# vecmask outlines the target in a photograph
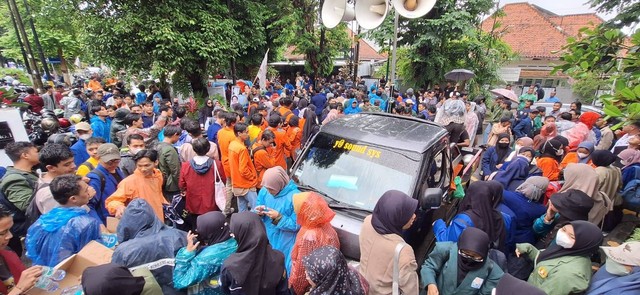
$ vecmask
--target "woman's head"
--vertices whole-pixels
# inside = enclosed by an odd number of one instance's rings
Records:
[[[111,263],[89,267],[84,270],[81,277],[81,283],[84,293],[84,294],[99,295],[121,294],[122,295],[137,295],[142,294],[145,283],[144,277],[133,276],[129,269],[123,266]]]
[[[618,154],[618,156],[621,160],[621,164],[626,167],[636,163],[640,163],[640,152],[639,150],[631,149],[625,149]]]
[[[305,272],[307,280],[312,287],[311,294],[364,294],[361,284],[359,276],[356,272],[350,269],[346,260],[338,248],[330,246],[324,246],[315,250],[303,258],[302,262]]]
[[[297,223],[301,226],[307,228],[314,228],[323,226],[324,224],[328,224],[333,218],[335,214],[329,207],[327,203],[322,196],[314,192],[304,192],[302,193],[294,194],[292,198],[294,210],[297,216]]]
[[[0,249],[6,248],[10,240],[13,236],[10,230],[14,223],[13,220],[13,213],[9,209],[4,206],[0,204]]]
[[[540,199],[545,193],[548,186],[549,182],[548,178],[540,176],[532,176],[527,178],[525,182],[520,185],[516,190],[516,191],[521,193],[526,196],[530,200],[536,202],[540,200]]]
[[[608,150],[596,150],[598,151],[594,151],[591,155],[591,159],[594,165],[598,167],[605,167],[609,166],[615,162],[618,158],[618,157]]]
[[[584,141],[578,145],[577,153],[579,158],[581,159],[586,158],[594,151],[595,147],[594,143],[590,141]]]
[[[631,241],[615,247],[601,247],[607,257],[605,266],[608,273],[619,276],[627,275],[631,273],[634,267],[640,266],[640,255],[638,255],[640,248],[640,241]]]
[[[543,154],[552,156],[557,157],[562,156],[564,153],[564,148],[563,144],[559,141],[555,139],[551,139],[546,141],[544,145],[542,146],[541,150]]]
[[[586,112],[582,114],[579,119],[581,123],[585,124],[588,128],[588,129],[592,129],[596,122],[601,116],[598,113],[594,112]]]
[[[212,245],[223,242],[231,238],[228,224],[227,224],[225,215],[219,211],[214,211],[203,214],[197,217],[197,228],[198,238],[205,246]]]
[[[395,234],[402,235],[402,231],[410,227],[415,219],[415,215],[414,213],[418,206],[418,200],[412,198],[402,192],[394,190],[386,191],[377,202],[372,215],[372,224],[377,233],[382,234]]]
[[[585,193],[579,190],[571,189],[565,192],[559,192],[552,195],[550,199],[549,206],[567,220],[588,220],[588,215],[594,204],[594,201]]]
[[[457,244],[458,246],[458,258],[464,267],[465,266],[469,269],[478,269],[483,265],[488,255],[491,242],[489,236],[483,231],[474,227],[467,227],[460,236]]]
[[[267,190],[271,195],[276,196],[289,182],[289,176],[283,168],[279,166],[274,167],[269,169],[265,171],[262,181],[262,186],[267,189]]]
[[[599,227],[592,223],[587,221],[578,220],[568,223],[561,227],[556,236],[556,245],[566,249],[577,250],[589,250],[589,252],[595,251],[602,243],[602,233]]]

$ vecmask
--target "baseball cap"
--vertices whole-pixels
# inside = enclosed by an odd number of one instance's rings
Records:
[[[104,162],[108,162],[112,160],[121,159],[120,152],[118,148],[115,144],[111,143],[106,143],[99,146],[97,152],[98,156],[99,156],[101,161]]]
[[[407,104],[414,104],[413,100],[412,99],[408,99],[404,102]]]
[[[87,131],[91,131],[92,129],[89,123],[85,122],[80,122],[76,124],[75,127],[76,130]]]
[[[640,266],[640,241],[630,242],[624,243],[616,247],[610,247],[602,246],[601,248],[609,259],[621,264],[633,266]]]
[[[260,98],[256,97],[255,97],[251,100],[254,102],[259,102],[260,100]]]

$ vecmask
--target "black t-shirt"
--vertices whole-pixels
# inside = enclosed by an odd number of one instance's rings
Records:
[[[470,139],[468,134],[463,124],[453,123],[451,123],[444,127],[449,132],[450,136],[450,142],[455,143],[461,143],[465,141],[466,140]]]

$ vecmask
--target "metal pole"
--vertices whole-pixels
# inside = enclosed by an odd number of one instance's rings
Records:
[[[398,30],[399,14],[398,12],[394,10],[395,15],[394,20],[394,32],[393,43],[392,54],[391,73],[390,78],[391,84],[390,93],[390,97],[393,97],[393,92],[396,86],[395,84],[396,76],[396,64],[397,38]]]
[[[11,6],[9,0],[7,0],[7,5],[8,5],[11,18],[14,28],[16,35],[17,40],[23,57],[23,61],[28,73],[31,73],[31,69],[23,43],[21,39],[20,34],[15,17],[11,9]]]
[[[23,0],[25,5],[26,13],[27,14],[29,18],[30,26],[34,39],[35,44],[37,48],[40,60],[44,69],[44,71],[47,77],[47,81],[52,81],[52,78],[49,71],[48,67],[41,44],[40,43],[38,35],[36,31],[32,15],[31,15],[29,7],[27,0]]]
[[[356,42],[355,46],[354,61],[353,69],[353,73],[354,81],[358,76],[359,59],[360,57],[359,53],[360,49],[360,41],[357,35],[361,33],[361,28],[358,23],[357,25],[358,27],[356,36],[354,34],[354,38]]]

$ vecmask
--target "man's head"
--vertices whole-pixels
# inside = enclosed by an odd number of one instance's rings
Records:
[[[557,102],[553,104],[553,111],[557,112],[558,111],[561,109],[562,105],[562,104],[563,103]]]
[[[39,162],[39,158],[38,151],[34,144],[30,142],[14,142],[6,145],[5,152],[10,159],[14,164],[14,165],[20,162],[32,166],[36,166]]]
[[[576,110],[580,111],[582,106],[582,103],[580,101],[576,101],[572,103],[571,102],[570,109],[571,110]]]
[[[101,91],[97,91],[95,94],[95,100],[100,101],[102,101],[104,96],[104,93]]]
[[[178,107],[176,110],[176,117],[179,118],[183,118],[186,114],[186,109],[183,107]]]
[[[576,109],[577,110],[570,110],[569,112],[572,116],[571,120],[575,122],[577,122],[578,121],[581,114],[581,112],[580,111]]]
[[[169,117],[173,117],[173,109],[169,106],[165,105],[161,105],[160,107],[160,111],[163,113],[167,113],[165,114]]]
[[[156,167],[158,164],[158,155],[156,150],[150,149],[144,149],[139,151],[134,155],[132,159],[136,162],[136,169],[140,171],[144,176],[152,176]]]
[[[555,97],[556,96],[556,92],[557,91],[553,90],[550,92],[550,97]]]
[[[142,110],[143,111],[141,106],[136,104],[131,106],[130,105],[130,109],[131,113],[140,114],[142,114]]]
[[[148,115],[152,115],[153,113],[153,103],[151,102],[145,102],[143,105],[143,109],[144,113]]]
[[[124,123],[125,125],[137,128],[142,128],[143,126],[143,122],[142,118],[140,114],[130,113],[126,115],[124,119]]]
[[[242,141],[246,141],[249,137],[247,130],[247,125],[243,123],[236,123],[234,126],[234,132],[235,136],[242,140]]]
[[[140,134],[131,134],[127,139],[127,145],[131,154],[134,155],[139,151],[145,148],[145,144],[144,139]]]
[[[75,125],[76,133],[77,133],[79,138],[83,140],[86,140],[92,137],[93,131],[89,123],[85,122],[80,122]]]
[[[184,119],[181,123],[181,126],[193,139],[198,138],[202,136],[202,130],[197,122],[193,120],[188,119]]]
[[[138,88],[141,92],[145,92],[145,86],[143,84],[139,84],[138,87]]]
[[[112,105],[107,107],[107,113],[110,118],[114,118],[116,114],[117,108],[117,107]]]
[[[533,94],[535,90],[534,86],[530,86],[528,89],[527,93],[529,94]]]
[[[268,123],[269,127],[274,128],[278,128],[282,123],[282,118],[277,114],[272,114],[269,118]]]
[[[511,121],[509,117],[503,117],[500,119],[500,123],[503,127],[507,127],[511,125]]]
[[[254,126],[260,126],[262,123],[263,118],[261,114],[257,113],[256,113],[251,116],[251,124]]]
[[[182,130],[179,126],[171,125],[169,125],[164,128],[164,140],[170,142],[171,144],[175,144],[179,140]]]
[[[206,156],[210,149],[210,144],[208,140],[204,138],[200,137],[192,141],[192,146],[195,153],[199,156]]]
[[[35,93],[35,92],[34,88],[28,87],[26,90],[26,92],[30,95],[34,95]]]
[[[632,121],[630,124],[626,125],[623,127],[623,131],[629,134],[629,135],[633,135],[640,134],[640,120],[635,120],[637,121]]]
[[[123,97],[120,95],[118,94],[117,96],[114,92],[113,99],[114,99],[114,103],[116,106],[120,106],[123,105]]]
[[[4,249],[8,246],[9,242],[13,237],[13,236],[10,230],[14,224],[13,219],[13,213],[9,209],[2,205],[0,205],[0,248]]]
[[[534,109],[529,112],[529,116],[532,120],[540,114],[540,112],[536,109]]]
[[[95,116],[97,116],[103,119],[107,117],[109,115],[105,106],[101,104],[98,105],[96,105],[92,106],[91,110],[91,114]]]
[[[533,106],[533,101],[529,100],[525,100],[525,106],[523,107],[527,108],[531,108],[532,104]]]
[[[511,101],[509,100],[503,100],[501,103],[501,107],[506,110],[510,110],[511,108]]]
[[[49,94],[52,94],[53,92],[53,87],[49,86],[51,85],[47,85],[43,87],[45,92]]]
[[[544,120],[544,124],[548,124],[557,122],[556,121],[556,118],[553,116],[546,116]]]
[[[91,137],[85,141],[86,150],[90,157],[94,158],[95,159],[100,159],[98,153],[98,148],[105,143],[104,139],[100,137]]]
[[[273,132],[273,131],[266,129],[262,134],[260,140],[261,145],[265,147],[266,148],[273,146],[273,145],[275,141],[275,135]]]
[[[54,177],[60,175],[75,173],[76,166],[74,163],[74,156],[68,145],[57,143],[47,143],[41,150],[39,154],[39,160],[45,167],[50,175]]]
[[[54,199],[62,206],[73,207],[80,207],[86,205],[95,194],[95,190],[84,181],[79,175],[67,174],[54,178],[50,185],[50,189]]]
[[[294,127],[299,127],[299,117],[295,116],[291,116],[289,120],[289,126]]]
[[[100,164],[108,171],[113,173],[119,165],[121,159],[120,152],[118,148],[115,144],[109,143],[105,143],[100,146],[97,151],[98,156],[100,160]]]
[[[237,120],[237,114],[233,112],[223,112],[225,113],[221,113],[224,117],[224,123],[226,127],[231,128],[236,124]]]
[[[505,87],[505,89],[510,90],[512,89],[512,85],[511,84],[507,84]]]

